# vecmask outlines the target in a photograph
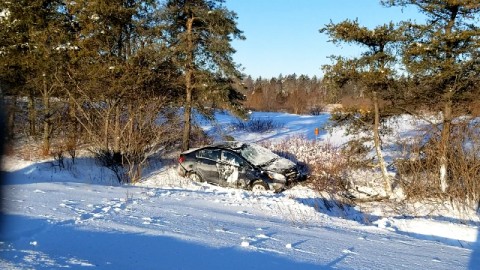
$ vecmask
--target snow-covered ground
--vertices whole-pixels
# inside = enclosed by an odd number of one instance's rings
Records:
[[[396,216],[385,212],[384,208],[372,206],[336,207],[334,201],[318,195],[306,187],[297,186],[280,194],[268,193],[255,194],[244,190],[224,188],[192,182],[177,175],[174,168],[165,164],[151,164],[153,169],[147,171],[141,183],[134,185],[118,185],[108,170],[97,166],[94,160],[87,157],[77,159],[75,164],[68,163],[62,171],[50,161],[33,162],[7,156],[3,161],[5,176],[2,201],[3,205],[0,240],[0,269],[58,269],[62,268],[135,269],[480,269],[480,245],[478,241],[478,217],[466,211],[463,215],[447,212],[443,215],[427,215],[421,217]],[[279,140],[289,136],[302,135],[309,139],[326,140],[339,144],[349,140],[340,128],[329,133],[324,130],[329,115],[309,116],[275,113],[253,113],[256,118],[266,117],[282,123],[281,128],[263,135],[228,129],[233,118],[225,114],[217,114],[217,125],[204,124],[204,128],[213,133],[221,132],[245,141]],[[406,134],[414,125],[400,124],[397,131]],[[317,126],[321,131],[319,137],[315,138],[314,130]],[[416,205],[417,213],[422,213],[422,205]]]

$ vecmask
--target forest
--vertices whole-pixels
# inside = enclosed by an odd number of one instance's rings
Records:
[[[331,64],[322,66],[323,76],[317,78],[299,74],[280,74],[274,78],[254,78],[240,71],[240,63],[235,63],[232,57],[235,51],[230,42],[247,38],[237,26],[237,14],[226,8],[224,0],[19,0],[0,2],[0,86],[4,112],[6,152],[30,151],[39,156],[61,159],[67,155],[74,160],[80,149],[88,149],[101,163],[117,172],[127,167],[124,182],[135,182],[141,177],[142,169],[151,157],[166,149],[188,149],[205,143],[209,140],[192,118],[197,113],[211,119],[215,110],[226,110],[242,119],[248,119],[248,110],[265,111],[282,111],[297,114],[319,114],[328,110],[335,125],[348,125],[353,132],[367,131],[371,133],[376,167],[382,174],[387,195],[392,192],[392,180],[382,154],[382,134],[389,131],[382,124],[394,115],[408,114],[426,118],[430,115],[441,115],[441,122],[432,122],[428,133],[424,134],[420,144],[407,146],[408,157],[395,163],[397,171],[407,176],[413,191],[426,191],[421,195],[478,202],[480,198],[480,146],[478,119],[480,107],[480,3],[476,0],[381,0],[378,4],[388,7],[414,6],[427,17],[426,22],[405,21],[397,24],[386,22],[371,29],[363,26],[355,19],[319,26],[319,35],[327,35],[332,43],[357,45],[362,55],[350,59],[339,54],[331,56]],[[341,181],[328,175],[322,182]],[[351,147],[342,151],[359,151]]]

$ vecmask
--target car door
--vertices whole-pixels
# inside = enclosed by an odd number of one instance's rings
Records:
[[[210,183],[219,184],[219,174],[217,166],[217,163],[220,158],[220,149],[203,149],[199,150],[196,156],[197,157],[196,166],[196,170],[203,180]]]
[[[244,187],[248,182],[246,177],[249,166],[245,160],[237,154],[231,151],[227,150],[222,150],[220,160],[218,164],[219,177],[221,185],[225,186]]]

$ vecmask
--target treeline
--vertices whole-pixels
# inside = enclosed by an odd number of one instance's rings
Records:
[[[324,86],[321,79],[314,76],[311,78],[305,75],[298,76],[295,74],[285,76],[281,75],[269,79],[261,78],[253,79],[250,75],[242,81],[246,97],[246,101],[244,102],[244,106],[252,110],[267,111],[285,111],[298,114],[301,113],[316,113],[322,111],[322,106],[330,100],[334,99],[328,95],[330,94]]]
[[[280,74],[278,77],[266,78],[261,77],[254,79],[250,76],[248,76],[242,80],[242,92],[246,95],[246,99],[243,103],[246,108],[259,111],[283,111],[298,114],[316,114],[334,109],[334,104],[340,104],[346,108],[352,108],[368,110],[371,106],[371,103],[365,94],[366,90],[364,86],[358,82],[352,81],[345,84],[340,87],[334,87],[322,77],[292,74],[290,75],[284,75]],[[409,87],[406,83],[403,87]]]
[[[24,138],[29,138],[40,144],[42,155],[69,152],[73,158],[79,144],[87,144],[105,165],[118,172],[119,166],[128,167],[127,181],[134,181],[139,178],[142,165],[151,154],[169,145],[181,143],[183,149],[188,149],[195,131],[190,120],[193,108],[206,115],[210,115],[213,108],[223,108],[242,114],[240,103],[244,96],[234,88],[240,81],[241,75],[231,57],[235,50],[229,45],[232,38],[244,39],[242,33],[236,26],[236,14],[223,6],[223,0],[74,0],[19,0],[0,2],[0,87],[5,106],[8,130],[7,139],[11,141]],[[120,181],[125,176],[118,175]]]

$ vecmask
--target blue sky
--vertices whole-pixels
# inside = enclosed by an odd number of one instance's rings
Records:
[[[226,0],[226,7],[238,14],[238,27],[243,31],[247,39],[243,41],[234,41],[233,46],[237,51],[234,57],[234,61],[242,66],[244,73],[255,78],[260,76],[266,78],[276,77],[280,74],[286,75],[294,73],[322,77],[321,66],[330,63],[328,56],[332,55],[355,56],[363,49],[346,45],[339,47],[328,42],[328,36],[317,31],[332,20],[335,24],[346,19],[358,19],[360,24],[370,28],[392,21],[396,22],[408,19],[418,19],[422,17],[416,9],[385,8],[379,4],[380,0]]]

